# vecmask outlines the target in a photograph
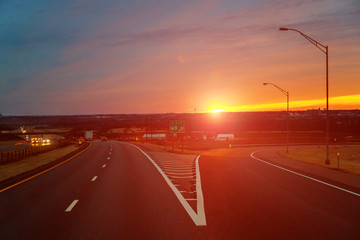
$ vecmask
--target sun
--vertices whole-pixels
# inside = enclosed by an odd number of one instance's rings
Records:
[[[216,118],[216,119],[220,118],[222,114],[225,110],[223,109],[214,109],[216,110],[212,110],[208,111],[211,117]]]
[[[214,110],[210,110],[209,113],[220,113],[225,111],[225,109],[218,109]]]

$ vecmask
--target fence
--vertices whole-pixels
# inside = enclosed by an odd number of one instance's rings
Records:
[[[25,148],[15,149],[11,150],[3,151],[0,152],[0,164],[6,164],[6,163],[18,161],[27,157],[49,151],[57,148],[62,147],[67,145],[67,143],[56,143],[58,144],[53,144],[45,146],[33,146]]]

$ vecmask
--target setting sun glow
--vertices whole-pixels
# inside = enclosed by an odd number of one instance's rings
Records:
[[[223,112],[226,110],[224,109],[217,109],[215,110],[211,110],[208,112],[213,113],[218,113]]]
[[[208,113],[232,112],[253,111],[279,111],[286,110],[286,102],[281,102],[279,103],[274,103],[254,105],[225,106],[223,106],[219,109],[209,110]],[[347,96],[329,97],[329,110],[336,110],[345,109],[350,106],[354,109],[360,108],[360,95],[351,95]],[[290,107],[290,111],[293,110],[321,109],[324,109],[325,105],[325,99],[313,99],[315,100],[294,101],[290,101],[289,105]]]
[[[359,71],[360,56],[359,7],[356,0],[342,0],[300,1],[285,1],[281,3],[268,0],[254,1],[206,1],[203,5],[196,1],[118,1],[110,0],[105,3],[98,1],[83,8],[76,3],[55,5],[55,1],[46,1],[45,11],[38,14],[37,9],[44,9],[43,1],[22,1],[25,5],[20,7],[13,1],[1,1],[0,9],[7,14],[0,14],[1,29],[0,60],[1,69],[0,88],[0,115],[58,115],[174,113],[200,113],[263,111],[286,111],[286,96],[272,86],[264,87],[263,83],[274,83],[290,93],[290,110],[324,109],[325,105],[326,55],[296,32],[292,31],[279,31],[279,27],[294,28],[330,47],[328,63],[329,73],[329,109],[360,109],[360,91]],[[38,23],[47,23],[51,18],[51,25]],[[101,21],[97,18],[97,14],[101,15]]]

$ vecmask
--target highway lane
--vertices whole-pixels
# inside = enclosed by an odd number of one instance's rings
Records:
[[[192,232],[192,236],[196,236],[196,227],[179,202],[159,173],[144,155],[137,149],[128,145],[115,142],[94,142],[92,148],[68,162],[43,175],[1,193],[0,198],[0,239],[115,239],[119,238],[134,239],[157,238],[170,239],[174,236],[185,238]],[[65,211],[74,201],[78,200],[69,213]]]
[[[51,234],[52,230],[57,228],[61,214],[74,198],[78,196],[81,191],[88,187],[88,179],[96,173],[98,167],[103,161],[104,156],[108,153],[107,145],[102,146],[95,144],[92,148],[68,162],[40,176],[6,191],[0,194],[0,207],[1,227],[0,235],[10,239],[21,239],[34,238],[44,236],[49,236],[46,234]]]
[[[219,151],[214,154],[207,154],[200,157],[200,168],[204,198],[207,225],[197,227],[186,212],[163,178],[149,160],[136,148],[127,144],[111,141],[107,142],[95,142],[89,150],[51,171],[0,194],[0,239],[360,239],[360,198],[301,177],[252,159],[250,155],[253,149],[244,148],[230,153]]]
[[[360,197],[324,185],[250,158],[249,155],[256,149],[248,149],[244,148],[231,153],[225,152],[201,157],[200,166],[207,218],[207,226],[210,232],[224,239],[360,239]]]
[[[83,239],[85,232],[86,238],[103,239],[172,239],[175,237],[185,238],[192,232],[193,237],[196,227],[166,183],[159,173],[144,155],[135,148],[126,144],[116,143],[112,143],[113,147],[113,152],[112,157],[104,170],[104,174],[99,176],[90,192],[84,196],[85,201],[70,213],[74,216],[70,219],[71,237]]]

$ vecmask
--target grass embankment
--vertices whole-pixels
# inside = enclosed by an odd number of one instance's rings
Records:
[[[286,153],[286,151],[280,151],[279,154],[285,157],[296,160],[309,163],[320,166],[336,169],[338,168],[338,160],[337,153],[339,153],[339,169],[343,170],[350,173],[354,173],[360,175],[360,145],[349,145],[345,146],[329,146],[329,153],[330,165],[325,165],[326,153],[326,146],[312,147],[304,147],[293,149],[289,148],[289,153]]]
[[[45,153],[39,154],[35,156],[31,156],[22,160],[16,162],[10,163],[4,165],[0,165],[0,181],[2,181],[20,174],[34,169],[41,166],[56,160],[78,149],[80,147],[77,145],[72,145],[53,150]]]
[[[0,141],[0,146],[9,146],[16,145],[20,144],[25,143],[24,140],[13,140],[9,141]]]

